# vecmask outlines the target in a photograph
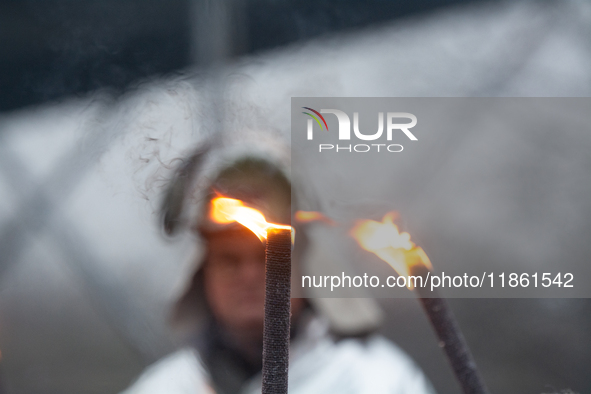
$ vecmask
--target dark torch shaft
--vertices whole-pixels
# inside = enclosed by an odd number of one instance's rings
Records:
[[[262,394],[286,394],[288,386],[288,371],[290,324],[291,261],[291,231],[287,229],[269,229],[267,234],[266,251],[266,284],[264,330],[263,335]]]
[[[431,291],[426,287],[417,287],[415,288],[423,307],[436,332],[456,376],[465,394],[487,394],[489,393],[478,371],[470,351],[459,327],[445,299],[440,297],[436,292]],[[424,266],[416,266],[411,269],[411,275],[418,276],[427,277],[428,268]]]

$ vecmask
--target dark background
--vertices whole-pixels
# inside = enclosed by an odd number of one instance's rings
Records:
[[[0,112],[74,95],[79,95],[101,88],[108,88],[119,93],[139,79],[177,72],[199,60],[192,56],[194,41],[200,39],[198,29],[190,22],[199,5],[197,0],[46,0],[2,0],[0,4]],[[226,2],[231,10],[230,33],[233,39],[229,57],[255,53],[334,32],[348,31],[410,15],[427,12],[452,4],[474,2],[469,0],[430,0],[412,1],[390,0],[274,0],[234,0]]]

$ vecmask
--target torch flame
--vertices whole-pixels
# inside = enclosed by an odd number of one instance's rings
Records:
[[[406,232],[400,233],[397,226],[393,221],[396,215],[395,211],[385,215],[382,222],[370,220],[364,220],[358,221],[349,234],[359,243],[359,245],[364,249],[375,254],[380,258],[385,261],[401,276],[409,276],[410,268],[421,263],[431,270],[431,263],[428,257],[421,247],[415,245],[410,239],[410,234]]]
[[[295,214],[295,218],[298,222],[302,223],[306,223],[316,221],[321,221],[327,224],[331,225],[335,225],[335,222],[331,219],[319,212],[313,211],[297,211]]]
[[[268,223],[261,212],[253,208],[245,206],[242,201],[235,199],[223,197],[216,197],[211,202],[211,208],[210,217],[212,221],[222,224],[227,224],[237,222],[251,230],[261,241],[267,238],[267,233],[268,229],[289,229],[292,233],[292,243],[294,236],[294,232],[291,226],[278,224]]]

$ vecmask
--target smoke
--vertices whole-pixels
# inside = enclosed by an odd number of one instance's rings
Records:
[[[138,84],[117,98],[108,99],[96,97],[92,101],[104,108],[100,115],[87,122],[87,126],[116,136],[107,149],[101,149],[100,169],[104,182],[109,185],[114,195],[123,193],[138,201],[143,200],[153,215],[158,211],[169,189],[183,167],[187,165],[195,151],[206,145],[211,146],[213,156],[217,155],[216,150],[251,148],[256,149],[256,145],[274,146],[274,150],[285,150],[289,143],[289,124],[278,127],[270,124],[271,106],[264,107],[258,99],[256,85],[252,78],[235,67],[229,66],[215,73],[208,70],[194,69],[172,77],[147,80]],[[283,155],[290,156],[286,150]]]
[[[131,89],[112,103],[101,119],[96,119],[94,127],[109,131],[116,135],[117,141],[101,156],[100,167],[107,184],[116,189],[126,190],[125,184],[132,184],[135,192],[140,198],[149,201],[154,200],[154,193],[163,187],[163,183],[180,159],[185,156],[202,131],[195,119],[199,117],[199,105],[202,98],[192,84],[183,79],[178,78],[170,81],[147,81]]]

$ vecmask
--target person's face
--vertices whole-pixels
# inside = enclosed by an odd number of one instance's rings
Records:
[[[264,315],[265,277],[265,248],[262,242],[251,232],[247,230],[239,231],[224,232],[211,235],[207,238],[208,247],[206,262],[203,268],[205,294],[209,305],[216,319],[223,325],[232,330],[262,330]]]

